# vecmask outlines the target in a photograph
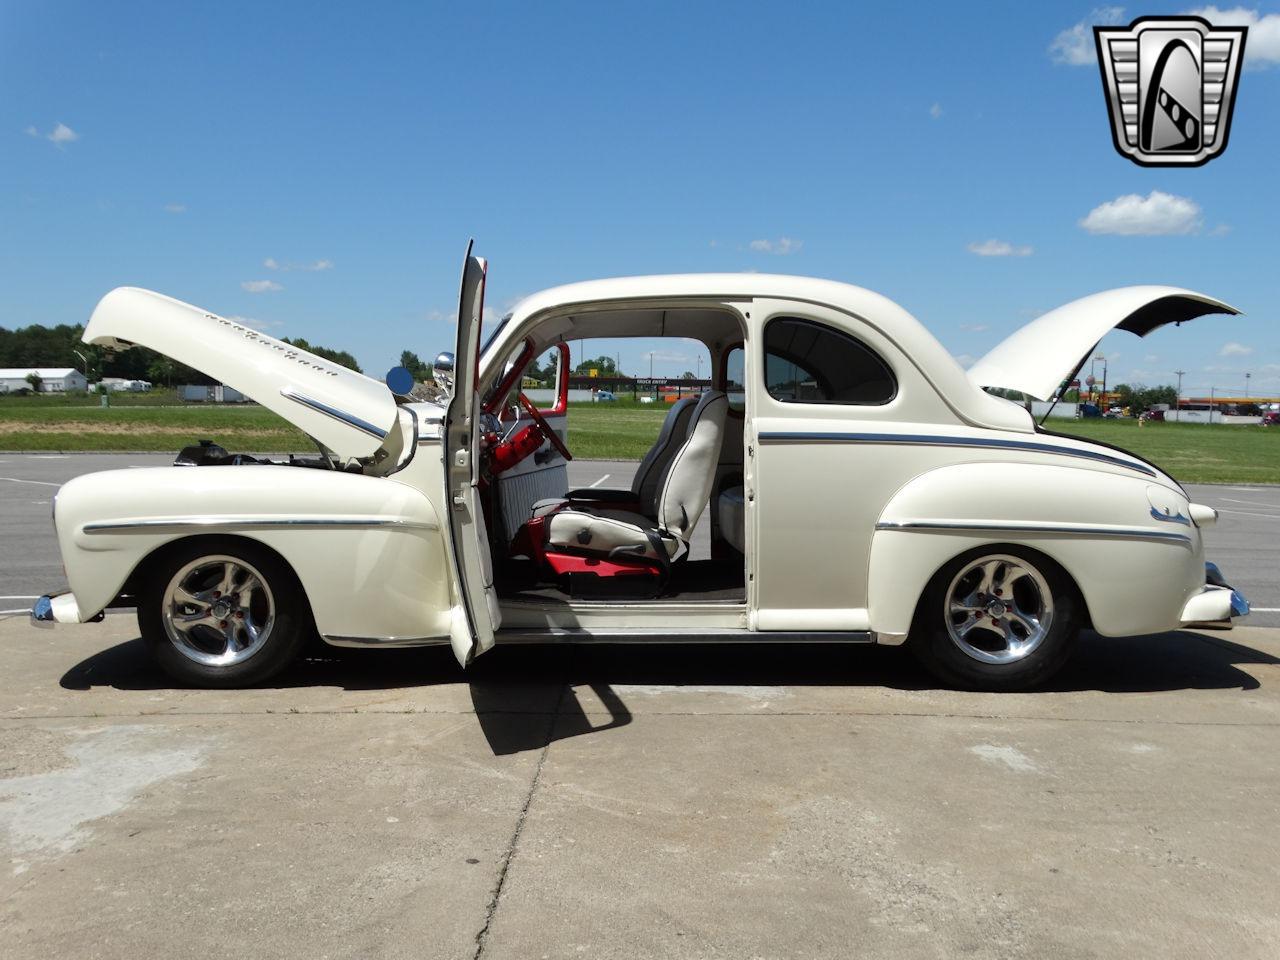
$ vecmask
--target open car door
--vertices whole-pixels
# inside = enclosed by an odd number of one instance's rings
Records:
[[[501,615],[495,588],[488,533],[478,488],[480,459],[478,373],[486,262],[472,255],[473,240],[468,243],[462,276],[455,352],[454,389],[446,410],[444,460],[448,524],[459,599],[451,615],[451,643],[456,656],[462,666],[493,646]]]

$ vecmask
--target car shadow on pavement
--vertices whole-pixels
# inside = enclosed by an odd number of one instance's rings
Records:
[[[883,687],[904,691],[932,691],[939,687],[904,649],[871,646],[746,644],[736,645],[650,644],[623,646],[514,646],[492,651],[462,671],[448,647],[376,651],[329,648],[316,642],[298,661],[261,689],[335,688],[346,691],[392,690],[466,683],[478,722],[494,754],[503,755],[541,749],[554,741],[616,729],[633,721],[632,714],[614,686],[663,686],[677,694],[682,686],[699,688],[768,686]],[[1217,689],[1256,690],[1262,684],[1243,667],[1280,664],[1280,658],[1228,640],[1227,635],[1180,632],[1114,640],[1085,632],[1071,661],[1043,690],[1053,692],[1151,693]],[[133,639],[94,654],[69,669],[60,680],[64,690],[85,691],[99,686],[132,692],[175,689],[175,684],[152,664],[140,639]],[[578,694],[589,689],[608,715],[584,712]]]
[[[641,644],[618,646],[522,645],[496,649],[461,670],[448,646],[378,651],[331,648],[316,643],[299,660],[264,686],[271,688],[333,687],[351,691],[423,687],[464,682],[472,686],[476,708],[494,712],[526,709],[513,704],[513,694],[520,689],[590,686],[598,692],[612,684],[656,684],[678,686],[883,686],[901,690],[932,690],[939,686],[904,649],[834,644]],[[1191,689],[1257,689],[1261,683],[1241,666],[1280,663],[1280,659],[1228,639],[1230,634],[1179,632],[1116,640],[1083,633],[1073,658],[1045,689],[1055,692],[1155,693]],[[107,686],[122,690],[174,689],[176,684],[151,664],[140,638],[97,652],[72,667],[61,678],[61,687],[72,691]]]

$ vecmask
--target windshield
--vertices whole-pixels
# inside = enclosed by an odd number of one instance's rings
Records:
[[[501,319],[484,340],[481,348],[480,355],[482,356],[487,353],[490,347],[511,319],[514,314],[509,313]]]

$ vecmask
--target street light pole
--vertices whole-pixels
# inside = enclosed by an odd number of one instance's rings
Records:
[[[1106,401],[1107,364],[1105,356],[1100,355],[1095,358],[1095,361],[1101,361],[1103,365],[1102,382],[1102,388],[1100,396],[1100,405],[1105,407]]]
[[[1251,373],[1247,372],[1245,374],[1245,395],[1246,401],[1249,397],[1249,382],[1251,377]]]
[[[1174,371],[1178,378],[1177,392],[1177,396],[1175,405],[1175,409],[1180,408],[1181,402],[1181,390],[1182,378],[1186,371],[1181,370]]]

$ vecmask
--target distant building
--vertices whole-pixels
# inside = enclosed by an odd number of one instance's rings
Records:
[[[236,403],[249,401],[246,396],[233,388],[219,384],[212,385],[182,385],[177,388],[179,397],[187,402]]]
[[[55,393],[87,389],[88,384],[84,374],[73,368],[0,368],[0,394],[32,388],[28,377],[34,372],[40,379],[40,393]]]

